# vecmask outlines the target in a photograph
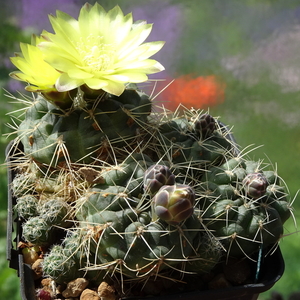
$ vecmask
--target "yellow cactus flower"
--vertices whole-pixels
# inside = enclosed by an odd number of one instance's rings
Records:
[[[105,91],[118,96],[124,91],[126,83],[139,83],[148,80],[147,74],[152,74],[164,70],[163,66],[155,60],[148,58],[161,49],[165,42],[153,42],[143,43],[150,33],[153,25],[142,22],[134,24],[131,14],[124,15],[120,8],[117,6],[107,12],[97,3],[94,5],[86,4],[81,8],[78,20],[61,11],[57,11],[56,16],[50,16],[50,21],[55,33],[44,32],[42,35],[44,39],[38,46],[45,55],[44,60],[61,73],[55,84],[57,90],[61,92],[67,91],[83,85],[87,86],[91,89],[97,90],[101,89]]]
[[[8,74],[13,78],[22,81],[27,82],[29,85],[25,89],[29,91],[36,92],[42,91],[43,92],[56,91],[55,84],[61,73],[56,70],[48,63],[44,61],[44,55],[40,49],[36,47],[36,43],[39,43],[42,39],[38,37],[33,36],[32,44],[20,43],[21,53],[16,53],[16,56],[10,58],[11,62],[21,71],[15,71]]]

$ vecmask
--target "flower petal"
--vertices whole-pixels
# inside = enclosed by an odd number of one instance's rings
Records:
[[[80,68],[72,68],[67,71],[69,77],[75,79],[83,79],[83,80],[88,78],[92,78],[93,76],[93,74],[89,73],[79,69]]]
[[[103,89],[103,90],[109,93],[114,95],[119,96],[124,92],[125,88],[125,87],[124,83],[120,83],[113,81],[108,81],[107,87],[106,85]]]
[[[44,31],[40,37],[33,36],[31,48],[25,44],[21,44],[22,53],[11,60],[22,72],[14,72],[10,75],[16,79],[25,81],[38,89],[51,88],[55,84],[56,89],[61,92],[70,90],[85,84],[92,89],[102,89],[112,94],[119,95],[123,92],[126,83],[134,83],[143,82],[149,80],[147,75],[164,70],[163,66],[155,60],[149,58],[162,48],[164,42],[152,42],[144,43],[152,29],[152,25],[144,21],[133,22],[132,13],[125,15],[118,5],[106,12],[100,4],[96,3],[92,5],[86,3],[81,9],[77,20],[64,12],[57,10],[55,16],[51,15],[48,17],[55,33]],[[36,88],[32,87],[28,88],[32,90]]]
[[[114,81],[122,82],[126,83],[128,82],[135,83],[144,82],[148,80],[148,79],[147,75],[144,74],[146,73],[125,71],[118,74],[104,76],[104,78]]]
[[[155,54],[164,46],[165,42],[159,41],[155,42],[152,42],[143,44],[134,50],[126,56],[123,55],[125,54],[121,52],[119,56],[120,61],[122,59],[124,59],[126,61],[134,60],[135,59],[142,60],[146,59]]]
[[[107,80],[103,80],[96,78],[88,78],[84,80],[84,83],[89,87],[92,89],[97,89],[95,90],[101,89],[107,85],[108,84]]]
[[[68,91],[74,89],[78,87],[84,83],[83,80],[74,79],[69,77],[68,74],[64,73],[63,73],[57,80],[55,84],[57,91],[62,92]]]
[[[119,53],[123,53],[123,56],[127,56],[130,53],[136,48],[144,42],[144,41],[149,35],[152,29],[152,24],[145,24],[147,25],[137,27],[130,32],[127,37],[120,46],[118,52]]]
[[[11,73],[10,72],[10,76],[15,79],[29,83],[32,86],[36,86],[33,88],[31,90],[35,89],[39,90],[48,89],[53,87],[57,79],[61,75],[54,68],[43,60],[43,55],[41,51],[37,47],[33,45],[21,43],[20,46],[22,51],[22,55],[15,57],[10,57],[11,61],[21,72],[16,71]],[[28,87],[25,88],[28,90]]]

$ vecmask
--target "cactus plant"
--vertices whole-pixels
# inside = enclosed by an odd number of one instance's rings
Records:
[[[17,199],[17,203],[15,207],[15,209],[20,217],[25,219],[26,220],[30,218],[30,217],[34,217],[38,215],[38,209],[37,211],[38,203],[38,199],[33,195],[28,195],[24,194],[26,195],[20,197]]]
[[[286,198],[287,194],[284,192],[284,187],[280,186],[282,193],[268,193],[266,188],[274,186],[275,182],[279,183],[278,175],[273,171],[264,171],[262,165],[254,174],[249,166],[258,164],[250,160],[246,162],[241,157],[233,157],[220,166],[214,166],[207,170],[207,173],[203,175],[203,180],[201,183],[201,189],[206,196],[199,200],[199,211],[207,228],[214,231],[214,234],[220,238],[228,254],[236,257],[245,256],[250,256],[257,248],[257,244],[265,248],[279,241],[283,233],[283,229],[282,225],[291,213],[291,208]]]
[[[291,209],[287,195],[277,173],[240,155],[236,144],[231,135],[218,119],[200,110],[184,110],[181,115],[170,112],[155,112],[151,98],[132,84],[147,80],[147,75],[164,69],[159,63],[148,58],[162,47],[162,42],[142,43],[152,28],[144,22],[132,23],[131,15],[124,16],[118,6],[107,13],[99,4],[87,5],[82,8],[78,21],[61,12],[51,19],[55,34],[45,32],[39,37],[35,37],[31,45],[21,45],[24,54],[11,60],[22,72],[13,72],[10,76],[29,83],[27,89],[39,94],[29,101],[18,130],[11,156],[16,175],[11,186],[17,201],[16,210],[23,219],[23,240],[30,246],[40,247],[43,257],[43,273],[59,284],[65,284],[79,277],[85,277],[95,285],[105,283],[115,287],[119,297],[132,295],[135,286],[150,294],[153,282],[161,280],[168,287],[174,282],[181,283],[210,272],[229,258],[251,258],[252,254],[276,244],[283,233],[283,223],[290,217]],[[37,69],[38,62],[48,71],[48,78]],[[165,294],[170,289],[161,287],[160,291]],[[187,282],[182,289],[190,289]],[[104,27],[98,22],[102,17]],[[124,82],[132,83],[125,87]]]

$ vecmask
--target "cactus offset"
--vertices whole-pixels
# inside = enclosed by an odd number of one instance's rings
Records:
[[[61,284],[70,282],[72,280],[82,276],[83,272],[79,270],[79,264],[77,264],[75,259],[67,253],[64,248],[60,245],[56,245],[51,248],[50,253],[44,258],[43,265],[43,269],[44,273],[53,278],[56,282]]]
[[[17,212],[19,216],[26,220],[32,217],[34,217],[38,215],[38,211],[37,209],[38,203],[38,199],[33,195],[26,195],[25,193],[25,195],[18,198],[17,199],[17,203],[15,207],[15,209]]]
[[[236,257],[249,256],[261,246],[264,248],[277,243],[283,234],[283,223],[288,219],[291,214],[291,208],[284,191],[284,187],[276,185],[277,189],[281,191],[278,194],[267,191],[275,187],[274,183],[279,183],[279,179],[275,172],[271,171],[265,171],[261,168],[257,169],[252,173],[253,169],[248,166],[253,165],[258,166],[258,163],[251,161],[246,161],[238,156],[230,159],[222,165],[217,167],[211,167],[203,177],[203,181],[201,184],[201,192],[210,196],[199,200],[199,209],[204,212],[201,216],[205,225],[209,230],[213,230],[215,236],[220,238],[228,254]]]

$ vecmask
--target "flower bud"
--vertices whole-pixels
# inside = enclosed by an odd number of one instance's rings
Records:
[[[267,179],[264,174],[260,173],[250,173],[245,177],[243,181],[243,185],[247,195],[253,198],[259,198],[265,194],[267,189],[268,183]]]
[[[188,185],[178,184],[173,185],[168,185],[162,186],[153,199],[154,203],[154,210],[157,216],[162,220],[166,222],[171,225],[177,225],[192,215],[194,211],[195,195],[194,190]]]
[[[175,183],[175,176],[167,166],[161,165],[154,165],[149,167],[146,171],[144,175],[144,191],[152,195],[156,194],[157,192],[162,186],[167,185],[174,185]]]
[[[215,131],[216,127],[216,122],[214,118],[211,115],[207,114],[202,114],[195,123],[194,127],[196,132],[199,132],[202,138],[205,138],[209,136]]]

